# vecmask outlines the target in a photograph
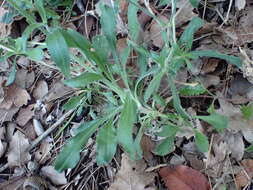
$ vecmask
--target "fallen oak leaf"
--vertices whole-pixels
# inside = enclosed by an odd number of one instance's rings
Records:
[[[155,190],[155,189],[152,185],[154,182],[155,174],[151,172],[145,172],[146,165],[144,161],[143,160],[135,161],[130,160],[130,159],[125,153],[122,155],[121,166],[121,167],[116,176],[115,180],[108,189],[109,190],[126,190],[130,189],[139,190]]]
[[[170,190],[179,190],[183,189],[184,190],[210,190],[211,188],[209,183],[205,176],[198,171],[191,168],[187,166],[181,165],[174,166],[172,165],[159,169],[159,174],[162,178],[165,183],[166,187]]]

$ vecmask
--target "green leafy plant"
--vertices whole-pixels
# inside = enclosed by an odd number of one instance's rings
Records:
[[[153,131],[155,135],[162,139],[154,151],[157,155],[165,155],[174,150],[174,142],[176,134],[185,126],[189,126],[194,131],[197,147],[204,152],[208,151],[208,140],[206,136],[197,130],[194,124],[194,119],[200,119],[210,124],[219,132],[226,128],[228,122],[226,117],[214,112],[206,116],[190,116],[181,105],[179,94],[192,96],[207,93],[206,89],[200,84],[193,86],[187,85],[178,90],[175,82],[175,78],[179,70],[183,67],[191,68],[191,61],[205,56],[223,59],[229,63],[240,67],[242,63],[239,58],[222,54],[214,51],[191,51],[195,33],[203,24],[203,20],[197,17],[192,20],[179,39],[176,38],[175,28],[176,0],[171,0],[172,12],[170,22],[165,24],[147,9],[138,5],[137,0],[129,0],[128,31],[127,47],[121,54],[116,47],[116,22],[118,11],[118,1],[110,6],[101,2],[100,7],[101,13],[100,22],[103,34],[93,37],[92,43],[76,31],[69,29],[65,30],[57,25],[49,23],[47,9],[44,8],[45,4],[32,5],[40,15],[42,23],[35,22],[34,16],[28,13],[29,10],[22,11],[22,15],[26,18],[29,25],[21,38],[11,39],[12,45],[1,44],[7,51],[4,60],[11,56],[24,55],[35,61],[42,62],[43,50],[47,47],[52,59],[66,78],[65,84],[71,87],[80,89],[78,95],[71,98],[64,106],[65,110],[76,109],[75,114],[80,114],[83,107],[94,103],[101,109],[95,114],[91,108],[90,114],[94,120],[82,123],[76,131],[76,135],[68,141],[58,156],[55,162],[56,169],[60,171],[75,167],[80,158],[79,154],[91,136],[96,133],[97,153],[97,164],[105,164],[111,161],[116,151],[117,144],[121,146],[134,159],[141,158],[142,154],[140,143],[142,136],[145,132]],[[136,15],[139,9],[151,16],[165,29],[161,31],[165,44],[159,53],[147,49],[138,39],[141,31]],[[40,29],[46,36],[46,42],[38,44],[35,49],[27,37],[36,29]],[[164,77],[168,82],[172,98],[171,102],[166,102],[159,93],[159,87]],[[126,65],[133,50],[138,54],[137,66],[139,71],[134,76],[132,70]],[[85,71],[76,76],[71,75],[77,69],[71,66],[75,62]],[[76,48],[82,56],[70,53],[69,48]],[[7,1],[20,12],[16,2],[12,0]],[[167,109],[157,109],[157,103]],[[123,86],[118,84],[118,80],[123,82]],[[190,1],[196,6],[197,1]],[[135,134],[133,128],[137,128],[137,132]],[[167,4],[168,1],[161,1]],[[152,65],[147,64],[151,61]]]

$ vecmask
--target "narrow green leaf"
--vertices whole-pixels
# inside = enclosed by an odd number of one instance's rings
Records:
[[[137,8],[134,4],[129,4],[128,9],[128,26],[130,37],[132,41],[137,42],[140,30],[141,30],[140,24],[138,20],[138,16],[137,14],[138,10],[138,6]],[[137,2],[137,0],[134,1]]]
[[[108,69],[106,68],[106,64],[103,59],[103,57],[99,55],[99,52],[94,51],[94,49],[93,47],[88,40],[84,38],[84,36],[73,30],[70,29],[66,31],[63,30],[61,31],[69,47],[77,48],[81,50],[88,60],[93,62],[96,63],[99,68],[100,68],[101,72],[103,72],[109,76],[111,75],[109,74],[108,73]]]
[[[41,18],[43,22],[43,23],[47,24],[47,17],[46,10],[45,10],[43,2],[45,1],[41,0],[35,0],[34,6],[35,6],[38,11]]]
[[[80,106],[81,101],[83,97],[84,96],[79,95],[81,96],[75,96],[71,98],[67,101],[68,102],[63,105],[63,109],[68,110],[70,110],[76,108],[79,104]]]
[[[170,137],[168,138],[167,138],[163,140],[162,141],[162,142],[157,145],[154,151],[155,154],[162,156],[164,156],[174,151],[175,147],[174,142],[174,138],[176,137]]]
[[[228,118],[225,116],[217,113],[213,113],[208,116],[195,116],[195,117],[204,121],[210,124],[219,132],[221,132],[228,127]]]
[[[224,60],[231,64],[232,64],[240,68],[242,65],[242,60],[238,57],[233,56],[220,53],[213,50],[202,50],[200,51],[193,51],[189,54],[191,54],[196,57],[194,58],[203,57],[210,57],[219,58]]]
[[[56,64],[61,70],[64,75],[68,78],[70,77],[70,59],[68,47],[66,42],[60,30],[58,29],[56,29],[47,36],[46,43],[49,51],[51,55],[51,57]]]
[[[208,152],[209,146],[208,138],[202,133],[197,131],[195,131],[195,142],[198,149],[203,152]]]
[[[30,49],[25,52],[26,54],[31,60],[36,61],[41,61],[43,59],[44,55],[44,53],[42,49],[40,48],[33,48],[35,49]]]
[[[116,52],[116,22],[115,11],[113,7],[106,4],[102,2],[101,1],[100,6],[101,14],[100,21],[103,32],[105,35],[107,39],[111,49],[112,49],[112,51]]]
[[[133,127],[136,120],[136,115],[137,111],[136,110],[137,108],[135,103],[131,98],[129,94],[128,93],[125,100],[123,109],[120,115],[120,118],[118,124],[117,133],[117,137],[119,144],[121,144],[126,151],[130,153],[132,158],[134,158],[135,149],[134,151],[133,149],[134,145],[133,138],[133,134],[132,136],[133,131]]]
[[[180,47],[181,46],[185,46],[186,49],[191,49],[194,37],[194,33],[201,27],[203,26],[204,22],[203,20],[198,17],[194,17],[191,21],[187,27],[184,31],[179,40]]]
[[[110,50],[107,39],[106,38],[104,35],[96,35],[96,36],[92,38],[92,43],[95,49],[101,56],[102,57],[107,61],[107,60],[109,53]]]
[[[193,85],[188,85],[184,87],[182,87],[179,91],[179,92],[181,95],[190,96],[196,96],[202,94],[206,92],[206,88],[202,87],[204,86],[200,84],[199,84],[192,86]]]
[[[179,114],[184,118],[186,119],[190,119],[191,118],[189,114],[185,111],[181,105],[181,103],[180,99],[178,95],[178,92],[174,83],[173,78],[170,74],[168,77],[168,81],[170,88],[172,92],[173,102],[174,107]]]
[[[200,0],[189,0],[189,1],[194,8],[198,8],[198,7]]]
[[[157,133],[156,135],[160,136],[161,137],[174,137],[179,130],[180,129],[176,126],[172,125],[166,125],[162,127],[162,131]]]
[[[95,73],[91,73],[85,72],[87,73],[84,73],[74,78],[66,80],[67,81],[64,81],[65,84],[71,87],[76,88],[80,88],[84,87],[89,84],[96,81],[103,79],[104,78],[100,75]]]
[[[170,1],[172,0],[160,0],[159,2],[159,6],[164,6],[172,2]]]
[[[253,150],[253,144],[252,144],[246,148],[245,151],[248,152],[252,152]]]
[[[160,71],[157,75],[154,75],[154,77],[149,84],[148,88],[145,90],[144,97],[144,101],[147,102],[153,93],[157,91],[160,85],[161,80],[164,74],[162,74],[164,73]]]
[[[241,112],[243,115],[243,116],[246,120],[250,120],[253,116],[253,102],[250,103],[246,106],[242,106],[241,108]]]
[[[61,172],[66,169],[70,168],[74,168],[80,159],[80,152],[83,147],[87,142],[91,135],[95,132],[99,125],[96,124],[98,124],[97,122],[93,124],[95,125],[91,125],[83,130],[71,139],[63,148],[63,149],[57,157],[55,163],[55,169],[60,172]]]
[[[97,154],[96,161],[97,159],[97,164],[101,165],[106,164],[111,161],[113,157],[116,152],[117,143],[116,132],[115,128],[113,127],[113,123],[111,119],[105,126],[103,126],[99,131],[96,139],[97,147]]]

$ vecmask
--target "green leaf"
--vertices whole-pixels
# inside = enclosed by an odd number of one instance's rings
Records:
[[[96,36],[92,38],[92,43],[96,51],[100,53],[98,54],[102,55],[100,56],[104,58],[104,60],[107,60],[109,53],[110,49],[109,48],[108,42],[105,36],[103,35],[96,35]]]
[[[120,115],[117,131],[117,137],[119,144],[121,144],[125,150],[129,153],[132,158],[134,158],[135,149],[134,151],[133,149],[134,142],[133,139],[133,134],[132,136],[133,131],[133,127],[136,120],[137,108],[137,107],[135,103],[131,98],[129,94],[126,97],[124,104],[124,106]]]
[[[167,138],[163,140],[162,141],[162,142],[157,145],[154,151],[155,154],[162,156],[164,156],[174,151],[175,147],[174,142],[174,137],[171,137]]]
[[[194,51],[190,52],[191,55],[195,57],[195,59],[199,57],[210,57],[219,58],[224,60],[231,64],[232,64],[240,68],[242,65],[242,60],[238,57],[233,56],[220,53],[213,50],[202,50],[200,51]]]
[[[44,53],[42,49],[40,48],[33,48],[35,49],[30,49],[25,52],[26,54],[31,60],[36,61],[41,61],[43,59],[44,55]]]
[[[117,143],[116,132],[115,128],[113,127],[113,123],[111,119],[105,126],[103,126],[99,131],[96,139],[97,147],[97,158],[96,156],[97,164],[99,165],[106,164],[111,161],[113,157],[116,152]]]
[[[170,1],[172,0],[160,0],[159,2],[159,6],[164,6],[172,2]]]
[[[74,109],[75,108],[80,105],[81,101],[83,97],[82,95],[78,96],[75,96],[71,98],[67,101],[68,102],[64,104],[63,109],[68,110]]]
[[[38,11],[41,18],[43,22],[43,23],[47,24],[47,16],[46,11],[43,4],[44,0],[35,0],[34,6],[35,6]]]
[[[252,144],[246,148],[245,151],[248,152],[252,152],[253,150],[253,144]]]
[[[206,88],[203,87],[203,85],[199,84],[195,85],[188,85],[184,87],[182,87],[179,91],[179,92],[181,95],[190,96],[196,96],[202,94],[206,92]]]
[[[68,78],[70,77],[70,61],[69,50],[66,42],[60,30],[58,29],[56,29],[47,36],[46,43],[49,51],[51,55],[51,57],[56,64],[61,70],[64,75]]]
[[[172,91],[173,103],[174,107],[179,114],[185,119],[189,119],[191,118],[187,112],[185,111],[181,105],[181,103],[180,99],[178,95],[178,92],[175,85],[173,79],[173,75],[172,77],[170,73],[168,77],[168,81],[171,91]]]
[[[202,133],[195,130],[195,142],[197,146],[198,149],[203,152],[208,152],[209,146],[208,138]]]
[[[198,7],[200,0],[189,0],[189,1],[194,8],[198,8]]]
[[[140,30],[141,30],[140,24],[138,20],[138,16],[137,14],[138,10],[138,6],[137,8],[134,4],[129,4],[128,9],[128,26],[130,37],[132,41],[137,42]],[[137,2],[137,0],[134,1]]]
[[[204,22],[203,20],[198,17],[194,17],[191,21],[187,27],[184,31],[179,40],[180,47],[181,46],[185,46],[186,50],[191,49],[194,37],[194,33],[201,27],[203,26]]]
[[[39,23],[33,23],[35,24],[31,24],[27,26],[25,30],[22,34],[22,36],[16,39],[16,48],[20,51],[26,52],[27,42],[27,41],[29,38],[32,32],[37,29],[43,26],[43,24]]]
[[[16,68],[16,64],[14,64],[13,63],[12,68],[7,80],[6,85],[7,86],[11,85],[15,80],[16,74],[16,70],[17,72]]]
[[[100,6],[101,14],[100,21],[103,32],[105,35],[108,41],[109,45],[113,52],[116,52],[116,22],[115,11],[113,7],[106,4],[102,2],[101,1]]]
[[[177,126],[171,125],[166,125],[162,127],[162,131],[157,133],[156,135],[160,136],[161,137],[175,137],[175,136],[179,129]]]
[[[90,125],[84,129],[71,139],[63,148],[63,149],[57,157],[55,163],[55,169],[60,172],[61,172],[66,169],[70,168],[74,168],[80,159],[80,152],[83,147],[87,142],[91,135],[95,132],[98,127],[100,123],[99,120],[98,121],[93,123],[93,125]],[[84,127],[85,126],[81,126],[86,124],[84,124],[83,123],[80,127]]]
[[[253,116],[253,102],[250,103],[246,106],[242,106],[241,108],[241,112],[243,115],[243,116],[246,120],[250,120]]]
[[[210,124],[219,132],[221,132],[228,127],[228,118],[225,116],[217,113],[213,113],[208,116],[195,116],[195,117],[204,121]]]
[[[160,85],[161,80],[164,74],[162,74],[164,73],[160,71],[156,76],[155,74],[153,78],[149,84],[148,88],[145,90],[144,97],[144,101],[147,102],[153,93],[157,91]]]
[[[109,76],[111,75],[109,73],[108,75],[108,70],[102,56],[99,55],[99,52],[93,51],[94,49],[93,47],[88,40],[84,38],[84,36],[73,30],[70,29],[66,31],[63,30],[61,31],[69,47],[77,48],[81,50],[81,51],[86,57],[89,61],[96,63],[99,68],[100,68],[101,72],[103,72]]]
[[[80,88],[84,87],[89,84],[93,82],[98,81],[104,78],[100,75],[95,73],[91,73],[85,72],[87,73],[84,73],[74,78],[66,80],[67,81],[64,81],[65,84],[71,87],[76,88]]]

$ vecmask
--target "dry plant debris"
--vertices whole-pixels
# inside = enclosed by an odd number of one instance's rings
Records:
[[[188,190],[210,190],[211,188],[209,183],[206,177],[198,171],[195,170],[189,167],[182,165],[179,165],[175,166],[168,166],[160,169],[159,173],[165,183],[166,187],[170,190],[177,190],[181,189]]]
[[[155,190],[154,183],[154,179],[156,175],[157,174],[153,173],[145,172],[146,166],[145,162],[143,160],[137,161],[133,161],[129,158],[127,154],[123,154],[122,157],[121,163],[121,167],[115,177],[115,181],[111,184],[108,190],[117,190],[126,189],[147,190]]]

